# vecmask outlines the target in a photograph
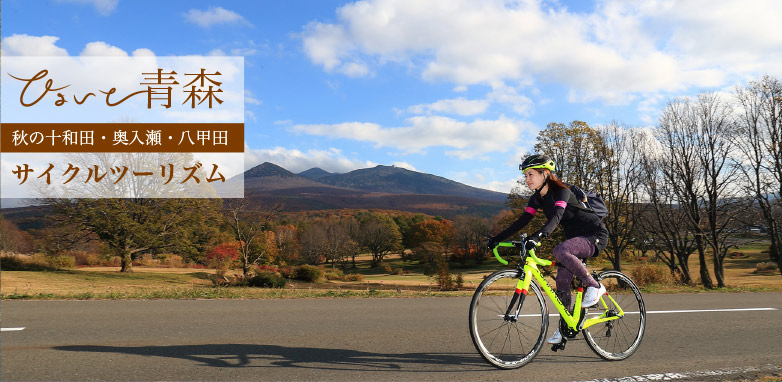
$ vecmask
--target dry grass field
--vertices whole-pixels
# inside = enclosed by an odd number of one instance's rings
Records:
[[[323,280],[314,284],[290,280],[283,289],[289,293],[271,293],[260,288],[215,288],[213,281],[215,271],[211,269],[165,268],[134,266],[134,273],[121,274],[118,267],[79,267],[62,271],[0,271],[0,292],[3,298],[209,298],[217,297],[246,298],[284,297],[288,295],[309,296],[313,294],[295,292],[321,290],[388,291],[404,294],[439,293],[439,287],[435,278],[424,275],[422,266],[416,262],[405,261],[397,256],[389,256],[381,267],[369,268],[369,256],[362,256],[357,259],[358,269],[347,269],[346,273],[360,273],[363,281],[352,282]],[[742,291],[782,290],[782,277],[777,269],[759,272],[756,264],[769,261],[763,245],[749,246],[730,252],[737,254],[727,257],[725,265],[726,288],[721,290]],[[657,270],[663,277],[642,287],[647,293],[706,292],[702,286],[683,286],[672,283],[663,264],[639,259],[628,259],[623,266],[623,271],[631,276],[641,266]],[[491,258],[480,265],[462,269],[452,265],[451,272],[463,274],[463,284],[459,291],[444,294],[469,295],[487,274],[503,267]],[[610,268],[608,261],[603,257],[590,261],[590,266],[597,270]],[[699,280],[698,256],[693,255],[690,259],[690,268],[693,279]],[[329,265],[322,268],[327,271],[331,269]]]

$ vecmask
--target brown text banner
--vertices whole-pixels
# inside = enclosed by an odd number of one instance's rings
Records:
[[[236,153],[244,151],[244,123],[3,123],[0,127],[0,151],[10,153],[123,152],[229,152]]]

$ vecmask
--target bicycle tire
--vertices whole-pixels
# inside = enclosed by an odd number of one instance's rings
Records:
[[[646,317],[645,305],[640,291],[636,284],[626,275],[617,271],[606,271],[598,274],[597,279],[605,287],[610,295],[622,309],[625,313],[622,318],[594,325],[582,330],[588,346],[601,358],[614,361],[626,359],[638,349],[645,333]],[[606,303],[607,307],[601,302],[589,309],[588,318],[603,314],[606,310],[616,312],[614,303],[606,295],[600,299]]]
[[[530,284],[530,289],[524,300],[517,321],[505,320],[504,316],[512,299],[518,281],[522,274],[517,270],[502,270],[493,273],[484,279],[474,293],[469,310],[469,326],[473,344],[484,359],[496,367],[503,369],[515,369],[523,366],[532,360],[540,351],[544,343],[548,324],[548,311],[542,292],[534,280]],[[517,303],[513,310],[517,308]]]

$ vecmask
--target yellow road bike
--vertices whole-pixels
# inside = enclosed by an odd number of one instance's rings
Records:
[[[526,236],[521,241],[499,243],[498,247],[513,247],[519,249],[520,257],[516,268],[497,271],[486,277],[474,292],[469,311],[469,328],[474,345],[483,358],[496,367],[504,369],[518,368],[530,362],[540,351],[545,342],[549,321],[549,311],[543,295],[548,296],[561,317],[559,327],[564,341],[551,347],[553,351],[564,350],[568,339],[575,339],[581,331],[590,349],[605,360],[624,360],[639,348],[645,330],[646,313],[643,299],[639,289],[629,277],[619,271],[606,271],[593,274],[593,278],[605,286],[608,292],[602,296],[597,304],[588,308],[581,307],[583,288],[579,288],[572,311],[563,305],[541,273],[539,267],[552,266],[554,262],[536,257],[535,250],[524,251]],[[492,251],[499,262],[508,266],[495,247]]]

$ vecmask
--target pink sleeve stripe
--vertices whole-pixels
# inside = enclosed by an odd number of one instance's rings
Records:
[[[565,201],[559,201],[555,202],[555,204],[556,207],[566,208],[567,204],[567,202]]]
[[[537,210],[531,207],[526,207],[525,212],[526,212],[534,216],[536,214]]]

